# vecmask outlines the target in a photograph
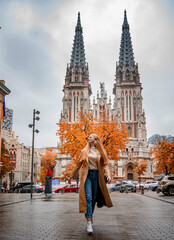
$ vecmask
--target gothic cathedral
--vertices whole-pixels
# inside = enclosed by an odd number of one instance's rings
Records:
[[[138,64],[135,63],[133,50],[127,17],[125,9],[124,14],[124,19],[122,27],[122,32],[119,56],[119,60],[116,64],[116,77],[113,89],[114,99],[113,108],[111,102],[111,98],[108,99],[104,83],[100,83],[100,95],[97,91],[97,101],[93,97],[93,104],[91,107],[90,98],[92,92],[89,77],[89,73],[88,64],[86,63],[83,36],[83,32],[80,19],[80,13],[78,13],[78,18],[75,30],[75,34],[70,62],[67,66],[65,80],[65,84],[63,88],[64,95],[63,100],[63,110],[61,114],[61,120],[70,123],[75,122],[79,110],[83,110],[84,114],[89,112],[93,113],[95,117],[99,117],[101,109],[105,109],[110,117],[115,116],[120,123],[124,123],[127,127],[131,141],[127,145],[126,152],[122,152],[120,160],[116,163],[112,160],[113,178],[119,180],[123,179],[138,180],[138,175],[134,170],[134,161],[143,159],[148,161],[148,170],[142,178],[147,179],[153,178],[152,168],[152,164],[150,160],[146,132],[146,119],[142,104],[142,86],[138,69]]]

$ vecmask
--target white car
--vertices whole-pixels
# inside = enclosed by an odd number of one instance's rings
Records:
[[[149,180],[145,182],[143,186],[144,186],[144,189],[149,189],[149,187],[154,185],[158,184],[158,181]]]

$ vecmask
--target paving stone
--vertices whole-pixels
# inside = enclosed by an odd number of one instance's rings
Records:
[[[0,240],[4,240],[8,239],[15,240],[33,240],[37,239],[46,240],[126,240],[161,240],[165,239],[170,240],[174,240],[174,230],[173,226],[174,220],[174,207],[172,204],[155,199],[146,197],[132,193],[126,194],[116,193],[112,193],[111,196],[114,204],[114,208],[109,208],[95,209],[94,222],[94,233],[91,237],[86,234],[86,222],[83,214],[78,214],[78,194],[74,193],[68,194],[60,194],[54,195],[49,201],[41,197],[33,200],[0,207]]]

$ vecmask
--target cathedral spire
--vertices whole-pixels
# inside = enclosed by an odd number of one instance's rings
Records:
[[[72,53],[70,63],[71,68],[73,66],[74,69],[78,69],[79,70],[81,65],[81,67],[84,71],[85,70],[86,64],[85,57],[85,53],[83,37],[83,32],[81,24],[80,16],[80,12],[78,12],[78,16],[77,23],[75,30],[75,34],[74,39]]]
[[[131,38],[129,30],[129,23],[128,25],[126,10],[124,12],[124,19],[122,27],[122,32],[120,48],[119,59],[119,66],[122,68],[124,66],[131,70],[131,66],[135,67],[135,64],[133,50],[132,45]]]

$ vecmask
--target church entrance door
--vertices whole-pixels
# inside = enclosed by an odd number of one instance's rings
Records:
[[[129,180],[133,180],[133,174],[132,173],[128,173],[127,176],[128,181]]]

